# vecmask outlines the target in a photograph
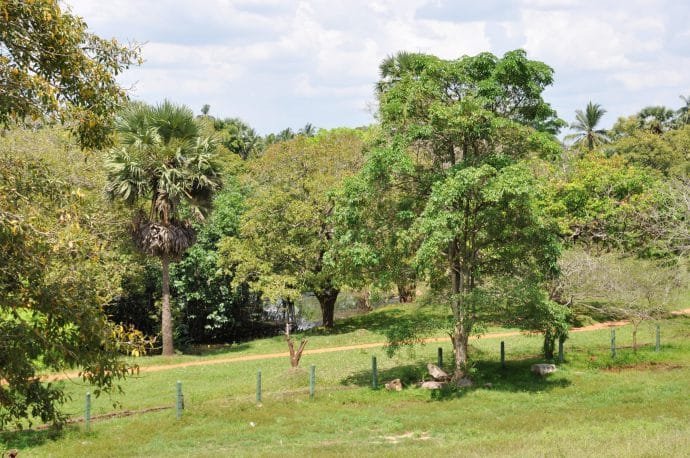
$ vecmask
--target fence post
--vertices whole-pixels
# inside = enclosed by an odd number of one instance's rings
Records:
[[[442,347],[438,347],[437,354],[437,364],[439,368],[442,368],[443,366],[443,351]]]
[[[616,334],[615,329],[611,329],[611,357],[614,358],[616,357]]]
[[[378,387],[378,378],[377,363],[376,356],[372,356],[372,389],[377,389]]]
[[[182,389],[182,385],[181,381],[178,380],[176,384],[177,393],[176,404],[176,418],[179,419],[181,418],[183,409],[184,409],[184,403]]]
[[[261,403],[262,399],[262,378],[261,371],[260,368],[257,372],[256,385],[256,401],[257,403]]]
[[[655,351],[658,352],[660,351],[660,326],[658,323],[656,326],[656,336]]]
[[[315,388],[315,365],[311,365],[310,370],[310,399],[314,400]]]
[[[559,338],[558,357],[559,364],[564,362],[564,341],[560,338]]]
[[[500,356],[501,368],[504,369],[505,369],[506,365],[505,364],[505,345],[504,341],[501,341],[500,344]]]
[[[90,432],[91,412],[91,393],[87,391],[85,398],[85,430],[87,433]]]

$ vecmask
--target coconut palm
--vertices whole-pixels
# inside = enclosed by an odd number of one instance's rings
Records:
[[[133,220],[132,233],[136,245],[143,252],[160,258],[162,265],[162,318],[163,355],[173,355],[173,349],[169,283],[169,263],[180,258],[187,248],[194,243],[195,233],[190,222],[180,217],[181,205],[185,204],[196,217],[203,218],[204,211],[210,207],[212,193],[219,187],[218,167],[214,162],[214,144],[209,139],[201,137],[191,109],[165,102],[155,107],[142,104],[133,104],[116,119],[116,129],[118,136],[118,145],[110,150],[105,161],[108,178],[106,192],[113,199],[118,199],[137,209]]]
[[[570,129],[576,131],[576,133],[566,136],[566,140],[574,140],[573,145],[577,146],[586,144],[588,150],[592,150],[593,148],[609,141],[606,130],[596,128],[606,111],[599,104],[595,104],[590,101],[587,105],[584,111],[580,110],[576,110],[576,121],[570,125]]]

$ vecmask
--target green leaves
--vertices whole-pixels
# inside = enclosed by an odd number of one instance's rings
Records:
[[[321,131],[314,137],[299,136],[292,140],[271,145],[262,156],[248,162],[250,173],[246,178],[250,194],[247,200],[247,210],[242,217],[238,236],[224,239],[220,244],[221,255],[220,266],[233,273],[235,286],[247,281],[253,290],[262,292],[264,296],[273,300],[294,300],[307,290],[317,292],[338,284],[332,264],[327,262],[333,243],[333,231],[331,219],[334,209],[332,192],[341,182],[359,169],[362,159],[362,143],[358,132],[346,129],[331,131]]]
[[[0,15],[4,23],[0,30],[0,88],[0,123],[55,116],[62,121],[68,121],[82,148],[98,148],[111,145],[111,131],[112,115],[126,101],[126,94],[116,81],[116,75],[133,64],[142,63],[138,46],[124,46],[114,40],[105,40],[88,32],[84,20],[61,9],[57,0],[38,0],[32,1],[8,0],[0,3]]]

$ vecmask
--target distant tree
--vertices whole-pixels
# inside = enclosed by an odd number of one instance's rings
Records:
[[[677,116],[677,122],[679,125],[690,124],[690,96],[685,96],[681,95],[680,97],[683,102],[683,106],[676,112]]]
[[[298,135],[303,135],[308,137],[312,137],[315,136],[319,129],[315,127],[310,123],[307,123],[305,126],[298,131]]]
[[[657,170],[666,176],[687,176],[690,171],[690,125],[681,125],[673,129],[667,127],[661,128],[661,132],[638,126],[634,129],[629,129],[630,123],[626,121],[627,133],[623,135],[619,135],[617,139],[606,147],[606,155],[620,155],[632,164]]]
[[[648,320],[657,319],[665,312],[674,291],[683,286],[678,269],[657,264],[652,261],[633,258],[614,251],[595,254],[579,249],[574,249],[565,253],[560,262],[562,273],[559,282],[559,293],[571,303],[619,319],[629,320],[633,327],[633,350],[638,350],[637,334],[640,324]]]
[[[162,265],[162,314],[161,321],[164,355],[173,355],[173,328],[170,299],[169,264],[180,257],[195,241],[195,232],[188,220],[184,218],[182,205],[187,205],[195,216],[200,217],[209,206],[213,192],[219,187],[218,167],[214,162],[214,147],[209,139],[199,137],[192,110],[185,107],[175,105],[167,101],[155,107],[140,104],[132,105],[119,116],[116,123],[119,145],[110,150],[106,162],[108,176],[107,193],[113,199],[118,199],[138,209],[133,221],[133,236],[136,244],[143,252],[160,258]]]
[[[220,143],[224,146],[231,152],[236,154],[245,160],[251,157],[254,157],[260,154],[264,147],[263,141],[253,128],[239,118],[227,118],[223,120],[216,120],[214,127],[217,132],[220,132]]]
[[[219,255],[217,243],[225,237],[232,237],[238,234],[241,215],[245,208],[244,199],[240,186],[236,179],[230,178],[225,181],[223,190],[217,193],[213,202],[213,211],[203,223],[196,223],[197,233],[197,241],[171,269],[171,277],[180,313],[178,325],[178,333],[182,338],[192,342],[230,342],[260,336],[263,329],[260,324],[262,308],[258,293],[250,291],[246,284],[241,283],[234,287],[230,286],[233,280],[232,273],[218,268]]]
[[[638,123],[640,128],[650,131],[655,134],[661,134],[674,126],[675,117],[676,113],[672,110],[663,106],[651,106],[643,108],[637,115]]]
[[[576,121],[570,125],[570,129],[575,130],[576,133],[566,136],[566,139],[570,139],[574,140],[574,145],[579,146],[584,144],[589,151],[600,145],[608,142],[609,140],[606,130],[602,129],[596,129],[598,125],[606,112],[599,104],[595,104],[590,101],[587,105],[584,111],[580,110],[576,110]]]
[[[200,110],[203,116],[208,116],[208,115],[210,111],[210,105],[208,104],[204,104]]]
[[[277,138],[278,141],[285,141],[293,139],[295,136],[295,134],[292,129],[288,127],[288,128],[285,129],[278,133]]]
[[[108,145],[111,140],[110,130],[113,113],[126,101],[126,94],[116,81],[116,76],[131,65],[142,62],[138,46],[124,46],[114,40],[106,40],[88,32],[86,23],[80,18],[61,8],[59,0],[39,0],[33,1],[5,0],[0,3],[0,15],[2,22],[0,29],[0,123],[11,121],[23,121],[27,118],[55,117],[71,126],[82,148],[96,148]]]

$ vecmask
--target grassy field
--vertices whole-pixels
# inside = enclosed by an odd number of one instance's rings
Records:
[[[420,345],[387,359],[382,347],[303,356],[302,369],[291,371],[287,358],[247,361],[146,372],[123,383],[124,395],[94,399],[92,415],[175,405],[175,381],[182,381],[186,408],[182,420],[176,420],[174,408],[93,422],[91,433],[85,433],[83,424],[68,425],[62,432],[30,431],[0,435],[0,450],[18,448],[23,456],[314,456],[379,456],[444,454],[470,456],[512,455],[683,456],[690,455],[690,317],[677,317],[662,321],[662,352],[653,352],[654,328],[643,324],[638,339],[647,345],[634,354],[630,348],[621,348],[615,361],[609,356],[609,329],[573,334],[566,344],[566,361],[554,375],[542,380],[529,373],[529,365],[539,361],[540,336],[517,336],[498,339],[488,336],[472,341],[475,387],[456,391],[431,392],[414,387],[413,383],[424,378],[426,362],[435,361],[438,344]],[[396,320],[416,319],[409,311],[393,307],[346,321],[335,334],[311,336],[307,349],[385,340],[381,337]],[[285,343],[276,337],[213,351],[208,355],[142,359],[146,366],[285,351]],[[371,355],[377,355],[381,382],[400,377],[407,385],[401,393],[371,389]],[[65,381],[73,400],[65,407],[75,418],[83,415],[83,395],[89,388],[75,381]],[[316,365],[316,398],[308,399],[308,366]],[[262,369],[263,404],[255,404],[256,370]],[[618,346],[630,346],[631,327],[617,328]],[[499,340],[505,340],[508,361],[505,371],[499,366]],[[450,355],[450,343],[442,343],[446,355]]]

